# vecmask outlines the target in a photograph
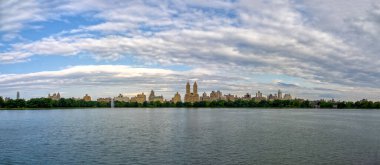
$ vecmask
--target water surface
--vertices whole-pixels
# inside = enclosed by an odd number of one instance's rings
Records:
[[[0,164],[375,164],[380,162],[380,111],[372,110],[312,110],[240,109],[77,109],[73,110],[42,110],[0,111]]]

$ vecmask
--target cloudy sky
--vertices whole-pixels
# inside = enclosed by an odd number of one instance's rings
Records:
[[[380,1],[376,0],[216,0],[36,0],[0,0],[0,96],[15,97],[16,91],[20,91],[23,98],[42,97],[53,92],[60,92],[65,97],[81,97],[87,93],[95,98],[115,96],[120,93],[130,96],[140,92],[148,93],[152,89],[169,100],[177,91],[183,95],[186,82],[197,80],[200,93],[220,90],[225,94],[229,93],[241,95],[248,92],[254,94],[258,89],[265,94],[273,93],[279,89],[294,96],[308,99],[331,98],[342,100],[355,100],[366,98],[380,101]]]

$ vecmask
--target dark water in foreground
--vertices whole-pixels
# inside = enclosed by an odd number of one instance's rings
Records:
[[[222,109],[96,109],[74,110],[9,111],[0,111],[0,164],[380,164],[380,111],[372,110],[296,110]]]

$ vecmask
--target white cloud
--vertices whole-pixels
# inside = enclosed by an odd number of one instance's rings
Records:
[[[374,1],[368,0],[364,3],[357,1],[349,1],[353,4],[342,1],[253,1],[249,0],[233,1],[163,1],[159,3],[150,1],[109,1],[95,0],[77,1],[69,0],[62,3],[57,1],[47,6],[57,6],[55,10],[50,10],[47,17],[59,17],[59,15],[74,15],[80,13],[92,12],[94,19],[101,19],[101,23],[68,30],[73,32],[43,38],[37,41],[13,44],[11,49],[0,53],[0,63],[7,63],[27,61],[31,56],[63,55],[64,56],[86,54],[97,60],[115,61],[131,57],[139,60],[147,65],[153,64],[164,65],[186,65],[193,68],[206,68],[215,73],[227,73],[238,80],[232,80],[239,87],[247,86],[250,82],[241,79],[252,77],[252,73],[263,73],[283,75],[300,78],[316,86],[321,86],[327,89],[334,87],[345,89],[351,87],[367,87],[377,89],[380,82],[380,61],[377,53],[380,47],[375,44],[379,42],[378,31],[380,24],[378,18],[379,13]],[[39,16],[40,11],[35,4],[35,18],[30,22],[46,19]],[[25,19],[18,19],[18,25],[24,26]],[[53,11],[66,11],[58,14]],[[214,81],[206,78],[206,82]]]
[[[39,3],[35,0],[30,0],[26,1],[20,0],[3,0],[1,1],[0,2],[0,32],[8,33],[10,34],[4,35],[3,34],[4,39],[11,39],[13,35],[15,37],[17,36],[13,33],[17,33],[24,28],[27,23],[38,21],[42,21],[46,19],[43,15],[43,10],[39,7]]]

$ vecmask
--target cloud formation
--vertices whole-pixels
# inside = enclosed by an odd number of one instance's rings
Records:
[[[15,34],[28,24],[51,19],[62,19],[80,14],[90,19],[97,19],[99,23],[81,26],[63,31],[37,40],[20,42],[11,44],[6,50],[0,50],[0,63],[7,64],[12,63],[29,62],[33,56],[72,56],[85,55],[100,61],[114,62],[133,59],[147,66],[164,66],[183,65],[192,68],[206,68],[211,72],[222,77],[224,72],[234,79],[229,80],[241,87],[250,84],[260,84],[254,77],[259,74],[283,75],[301,79],[305,84],[294,85],[285,82],[276,84],[261,84],[265,87],[281,87],[298,91],[302,95],[312,96],[306,92],[311,91],[316,96],[322,95],[317,92],[327,92],[319,89],[327,89],[338,88],[332,95],[341,94],[350,91],[359,90],[367,92],[358,92],[376,98],[369,91],[378,91],[380,82],[380,62],[378,54],[380,47],[379,43],[380,15],[380,4],[373,0],[347,2],[342,0],[336,1],[253,1],[249,0],[231,1],[182,1],[172,0],[159,2],[145,1],[121,1],[115,0],[109,1],[95,0],[75,1],[67,0],[65,1],[55,1],[45,4],[40,1],[30,1],[20,7],[16,7],[10,3],[0,5],[4,9],[2,13],[7,13],[8,8],[21,9],[24,5],[28,7],[29,16],[21,19],[13,19],[9,25],[18,28],[0,27],[0,31],[10,34]],[[205,76],[201,77],[206,81],[213,80]],[[41,16],[41,11],[46,12],[46,16]]]

